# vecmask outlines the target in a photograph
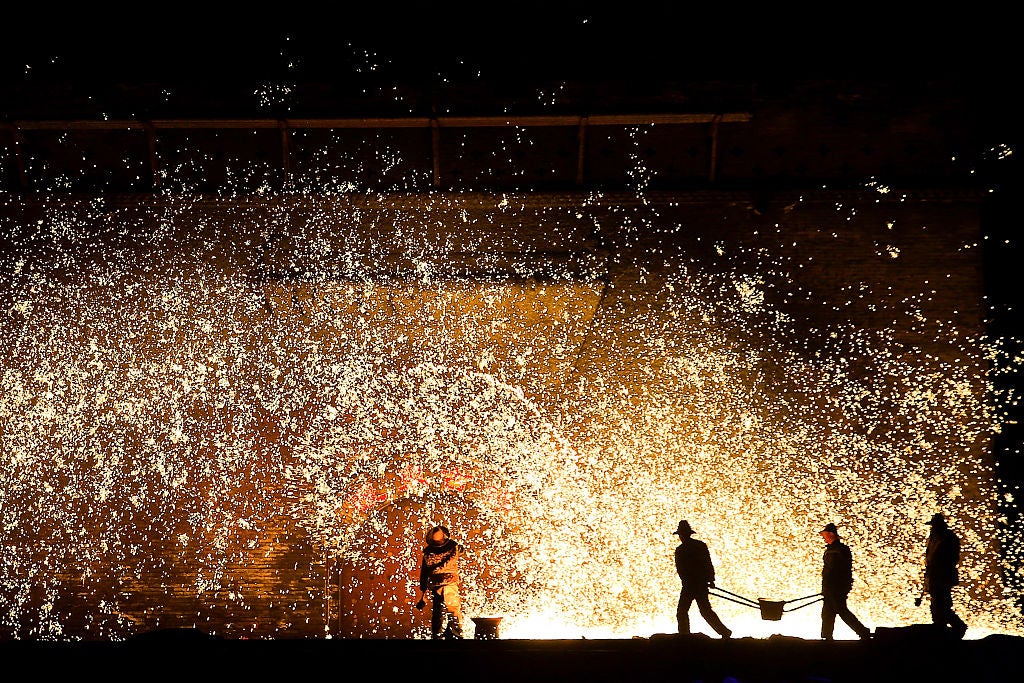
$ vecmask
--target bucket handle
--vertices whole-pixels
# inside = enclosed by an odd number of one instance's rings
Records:
[[[717,587],[709,588],[710,593],[724,599],[749,607],[760,608],[760,604],[748,598],[747,598],[731,592],[716,586]]]
[[[724,599],[746,606],[761,609],[760,602],[756,602],[750,599],[716,586],[716,587],[708,589],[710,593]],[[788,612],[812,605],[824,599],[821,593],[814,594],[794,599],[782,601],[783,605],[809,600],[808,602],[788,608],[784,607],[783,611]]]
[[[814,594],[794,599],[784,601],[785,604],[804,601],[814,597],[814,599],[796,606],[787,608],[783,607],[783,611],[787,612],[809,606],[823,600],[824,596],[820,593]]]

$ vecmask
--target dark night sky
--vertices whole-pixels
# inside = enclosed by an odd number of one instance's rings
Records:
[[[19,62],[34,63],[37,74],[61,72],[91,79],[153,79],[256,78],[345,79],[369,52],[391,60],[387,69],[408,78],[425,77],[456,62],[481,69],[483,78],[586,79],[626,77],[635,79],[745,77],[774,79],[796,76],[898,76],[962,70],[984,76],[979,66],[1010,58],[1012,51],[1000,14],[915,14],[883,6],[856,5],[857,11],[840,14],[817,3],[804,9],[678,2],[368,3],[291,3],[280,5],[185,3],[170,5],[85,5],[56,11],[44,3],[5,10],[9,20],[3,38],[3,78],[19,77]]]

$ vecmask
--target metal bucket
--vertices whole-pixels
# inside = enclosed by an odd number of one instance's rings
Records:
[[[784,607],[787,601],[781,601],[769,600],[762,598],[758,598],[758,604],[762,619],[767,620],[777,621],[781,620],[784,612]]]
[[[499,639],[499,627],[502,617],[498,616],[496,617],[473,617],[472,620],[475,625],[475,630],[474,639]]]
[[[739,595],[717,587],[711,587],[708,593],[736,603],[759,609],[763,620],[780,621],[784,612],[800,609],[823,599],[820,593],[802,597],[797,599],[780,601],[758,598],[757,602]],[[791,603],[802,603],[788,608],[784,606]]]

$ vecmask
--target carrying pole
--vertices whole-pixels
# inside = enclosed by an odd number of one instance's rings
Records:
[[[717,586],[709,589],[710,593],[724,599],[751,607],[759,608],[759,604],[751,599],[739,595],[718,587]]]
[[[787,612],[802,608],[816,603],[823,600],[824,596],[820,593],[814,594],[794,599],[784,601],[784,604],[799,602],[812,598],[816,598],[797,606],[783,609]]]

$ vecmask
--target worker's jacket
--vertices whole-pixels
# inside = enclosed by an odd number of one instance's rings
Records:
[[[960,545],[959,540],[955,533],[947,528],[942,528],[931,531],[926,550],[924,585],[924,590],[930,594],[933,590],[940,591],[947,590],[958,583],[957,565],[959,561]]]
[[[826,546],[823,557],[821,592],[827,595],[847,595],[852,589],[853,582],[852,567],[852,554],[848,546],[837,539]]]
[[[424,591],[447,585],[458,584],[460,581],[458,561],[460,555],[464,552],[464,548],[454,540],[450,539],[441,546],[427,545],[423,551],[420,573],[420,589]]]
[[[715,581],[715,572],[707,545],[702,541],[689,537],[682,539],[675,551],[675,566],[683,587],[690,590],[704,590]]]

